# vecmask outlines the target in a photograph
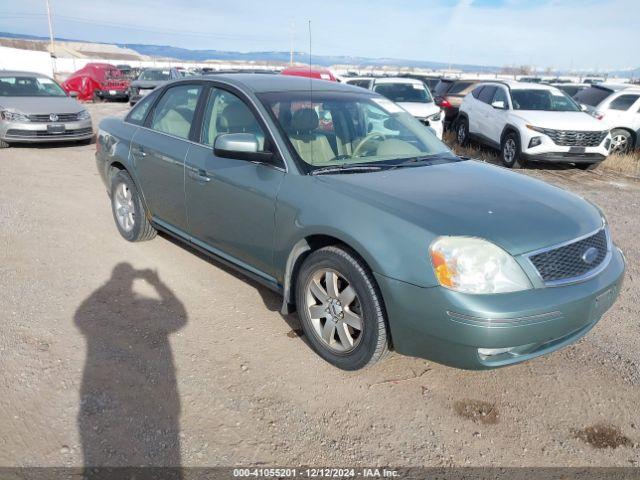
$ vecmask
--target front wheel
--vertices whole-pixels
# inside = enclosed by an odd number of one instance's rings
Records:
[[[503,165],[509,168],[523,168],[524,163],[521,159],[521,152],[519,136],[514,132],[509,132],[504,138],[501,145],[501,158]]]
[[[308,256],[301,267],[296,284],[296,300],[303,330],[312,347],[324,359],[335,366],[344,370],[355,370],[370,366],[383,357],[388,352],[389,342],[384,309],[382,298],[374,279],[367,266],[349,250],[335,246],[329,246],[315,251]]]
[[[612,141],[610,149],[610,153],[615,154],[625,154],[631,152],[632,138],[631,134],[629,131],[622,129],[615,129],[611,131]]]
[[[118,171],[113,177],[111,184],[111,195],[112,211],[117,228],[122,237],[129,241],[133,242],[150,240],[156,236],[156,231],[150,223],[147,217],[145,208],[136,186],[130,176],[126,171]]]

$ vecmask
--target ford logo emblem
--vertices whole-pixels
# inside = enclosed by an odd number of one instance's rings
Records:
[[[597,259],[599,253],[598,249],[594,247],[591,247],[584,251],[584,252],[581,257],[581,258],[585,263],[590,265],[591,264]]]
[[[57,114],[53,113],[49,116],[50,121],[54,122],[58,121],[59,118]]]

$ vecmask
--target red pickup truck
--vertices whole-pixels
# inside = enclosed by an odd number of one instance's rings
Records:
[[[113,65],[105,63],[88,63],[84,67],[70,75],[61,85],[67,93],[77,92],[77,99],[86,101],[91,100],[97,101],[109,99],[116,100],[128,100],[129,94],[129,82],[119,69]]]

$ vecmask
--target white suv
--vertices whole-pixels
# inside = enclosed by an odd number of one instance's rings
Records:
[[[597,84],[577,93],[574,99],[578,102],[586,106],[587,110],[607,128],[611,130],[612,140],[611,153],[627,153],[636,148],[640,148],[640,86],[634,85]]]
[[[459,115],[455,123],[456,139],[463,146],[472,138],[500,150],[503,164],[510,168],[519,168],[529,161],[574,163],[580,168],[589,169],[594,167],[607,157],[611,141],[609,129],[589,114],[585,113],[577,103],[559,89],[546,85],[508,81],[493,81],[479,84],[462,102]]]
[[[443,124],[444,116],[439,106],[436,105],[429,89],[421,80],[409,78],[403,78],[387,77],[383,78],[361,77],[345,79],[345,83],[369,89],[374,91],[386,97],[400,106],[427,126],[432,128],[438,138],[442,140],[443,130]]]

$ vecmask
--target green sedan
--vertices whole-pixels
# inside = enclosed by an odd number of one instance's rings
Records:
[[[212,77],[193,77],[168,83],[142,99],[124,119],[107,118],[100,125],[95,158],[110,197],[115,223],[121,235],[128,241],[151,240],[159,229],[282,294],[282,313],[297,311],[307,340],[321,357],[341,369],[353,370],[372,365],[391,350],[465,369],[487,369],[518,363],[559,349],[583,337],[613,304],[619,292],[625,269],[624,256],[613,244],[603,212],[586,200],[540,181],[498,167],[455,156],[433,133],[396,104],[370,91],[333,82],[275,75],[223,75]]]

